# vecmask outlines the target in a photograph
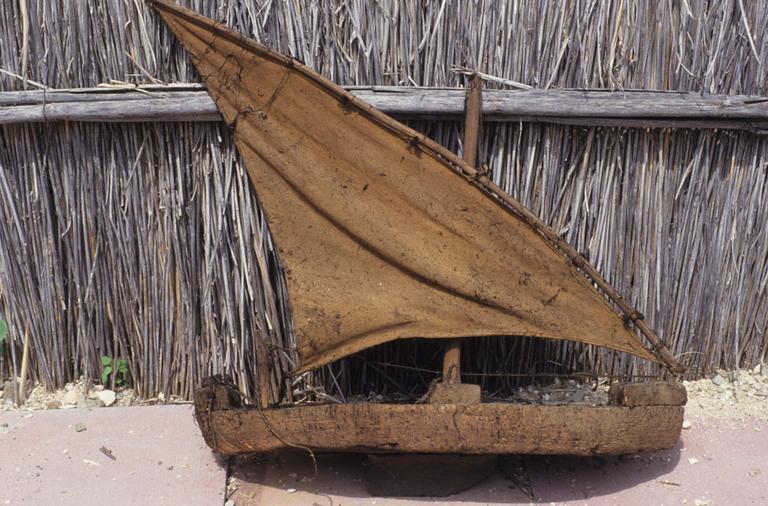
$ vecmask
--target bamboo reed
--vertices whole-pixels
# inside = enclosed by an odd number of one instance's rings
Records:
[[[255,198],[227,130],[218,124],[56,124],[0,126],[0,306],[12,328],[2,369],[18,377],[24,327],[29,331],[29,378],[56,387],[81,375],[98,379],[101,355],[128,358],[134,382],[141,395],[176,394],[187,396],[205,375],[223,373],[250,397],[258,392],[256,367],[261,335],[271,361],[271,397],[299,401],[308,396],[343,401],[362,393],[417,395],[440,368],[442,347],[416,341],[386,345],[289,381],[283,375],[294,366],[288,307],[276,255]],[[477,162],[488,164],[493,182],[523,203],[588,260],[637,309],[694,376],[717,367],[750,366],[763,359],[768,348],[768,205],[768,140],[747,131],[582,127],[509,121],[485,125]],[[190,0],[180,2],[301,60],[333,81],[346,85],[462,86],[467,78],[454,68],[467,68],[538,89],[670,90],[711,94],[765,96],[768,91],[768,2],[651,1],[553,2],[547,0],[414,2],[345,0],[207,2]],[[5,2],[0,10],[0,92],[22,91],[24,78],[32,86],[78,88],[113,82],[197,82],[187,57],[139,0],[77,0],[69,2],[25,2],[30,29],[24,38],[18,2]],[[658,367],[630,357],[576,344],[511,338],[465,340],[462,350],[463,373],[565,373],[658,374]],[[461,125],[446,121],[412,123],[415,128],[460,154]],[[518,376],[476,376],[488,393],[503,393],[519,384]],[[28,58],[20,58],[25,39]]]

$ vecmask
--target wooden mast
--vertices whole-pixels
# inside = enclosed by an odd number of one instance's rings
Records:
[[[482,78],[476,74],[472,77],[467,91],[465,111],[465,124],[463,145],[464,149],[463,159],[472,167],[476,167],[482,106]],[[454,339],[448,342],[443,361],[443,383],[460,383],[460,361],[461,339]]]

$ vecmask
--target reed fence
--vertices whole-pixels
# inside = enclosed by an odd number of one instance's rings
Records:
[[[293,358],[286,326],[288,315],[278,264],[255,197],[226,128],[217,123],[45,123],[0,125],[0,311],[12,328],[0,362],[0,376],[18,376],[23,337],[30,339],[30,377],[54,388],[81,375],[98,379],[102,356],[128,357],[133,382],[141,395],[173,394],[188,396],[203,377],[217,372],[230,376],[245,394],[255,395],[257,338],[263,335],[280,370],[290,368]],[[768,347],[768,181],[768,141],[759,132],[718,128],[628,128],[505,121],[484,125],[479,159],[491,168],[494,180],[548,223],[591,261],[633,303],[695,376],[718,367],[746,367],[763,361]],[[489,88],[542,89],[658,90],[765,97],[768,90],[768,1],[641,0],[400,1],[327,0],[280,2],[271,0],[191,1],[179,2],[299,59],[341,85],[463,87],[467,67],[501,79],[488,81]],[[196,75],[180,46],[139,0],[78,0],[59,2],[13,0],[0,4],[0,91],[93,87],[100,84],[197,82]],[[463,370],[494,393],[515,386],[518,374],[557,374],[574,371],[642,375],[658,374],[658,367],[624,356],[576,344],[518,338],[469,340],[465,345]],[[413,341],[371,350],[275,388],[299,401],[309,394],[340,400],[368,392],[418,394],[435,375],[440,346]],[[462,125],[454,121],[425,121],[412,125],[460,153]]]

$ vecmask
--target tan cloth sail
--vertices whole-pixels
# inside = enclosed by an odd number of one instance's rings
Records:
[[[237,145],[266,216],[285,271],[301,370],[310,369],[375,345],[400,338],[450,338],[491,335],[528,336],[573,340],[617,349],[655,360],[599,291],[532,228],[490,194],[454,170],[461,162],[451,153],[426,141],[416,132],[383,115],[309,69],[195,13],[160,0],[153,5],[189,53],[226,122],[234,127]]]

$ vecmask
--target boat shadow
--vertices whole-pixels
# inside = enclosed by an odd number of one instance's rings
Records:
[[[675,487],[680,485],[663,478],[678,466],[684,443],[680,439],[674,449],[615,457],[593,457],[587,458],[530,456],[526,458],[526,470],[530,478],[535,500],[544,503],[571,501],[583,501],[587,499],[615,494],[650,482],[656,482],[663,487]]]
[[[681,439],[674,449],[616,457],[514,456],[501,456],[497,470],[493,474],[466,490],[447,497],[419,497],[383,498],[370,495],[366,486],[366,456],[357,454],[315,454],[314,459],[306,452],[285,452],[269,457],[260,457],[233,464],[230,496],[238,504],[308,504],[324,506],[367,504],[389,505],[438,501],[444,504],[479,503],[502,504],[559,503],[573,501],[583,502],[588,499],[612,495],[648,482],[657,482],[660,487],[675,487],[679,484],[662,479],[679,464],[683,443]]]

